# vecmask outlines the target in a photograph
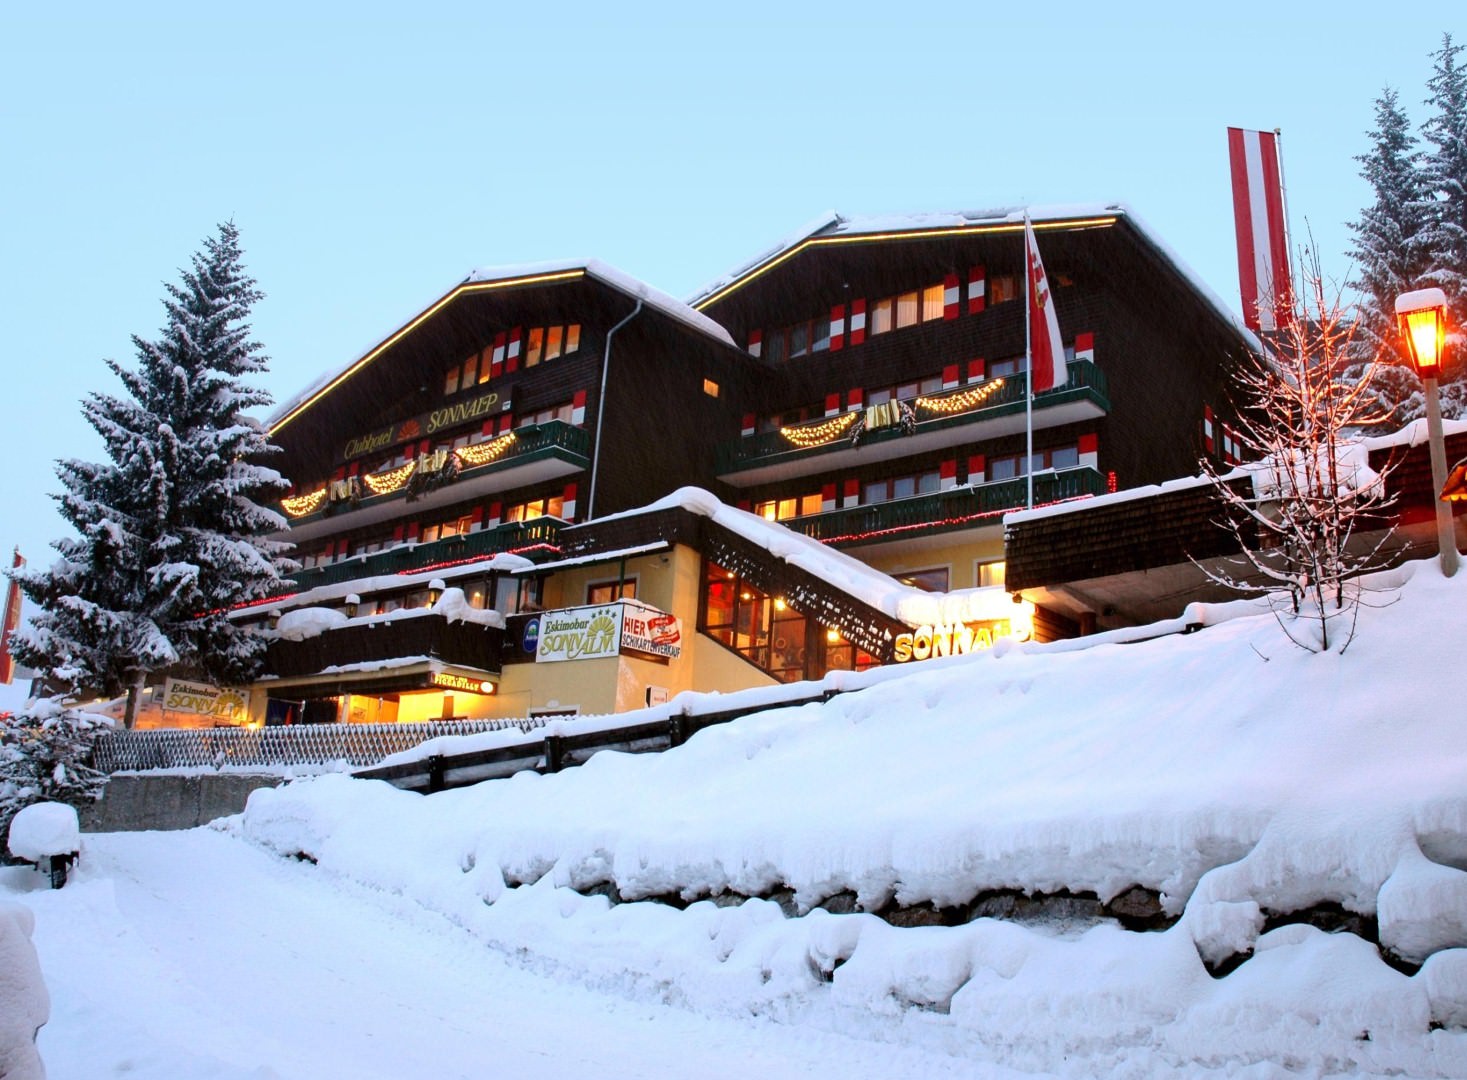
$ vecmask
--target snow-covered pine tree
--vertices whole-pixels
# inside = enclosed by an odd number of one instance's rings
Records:
[[[1422,126],[1422,137],[1429,147],[1421,161],[1426,203],[1426,225],[1422,239],[1429,254],[1429,265],[1424,276],[1425,283],[1441,287],[1447,295],[1449,324],[1457,329],[1467,325],[1467,69],[1456,60],[1465,47],[1454,44],[1451,34],[1446,33],[1440,49],[1433,55],[1433,74],[1426,84],[1430,94],[1425,103],[1432,111]]]
[[[247,315],[262,294],[242,267],[238,231],[231,221],[206,240],[177,285],[167,284],[167,322],[157,342],[133,336],[139,364],[134,370],[107,360],[127,391],[126,398],[96,392],[83,400],[83,414],[102,437],[108,462],[59,461],[60,511],[80,534],[53,542],[61,557],[49,569],[18,572],[21,588],[43,611],[15,639],[15,655],[66,689],[129,695],[125,723],[131,727],[148,673],[178,667],[228,685],[251,678],[263,653],[263,641],[226,620],[229,607],[273,594],[294,564],[284,557],[289,545],[263,538],[285,526],[284,519],[256,501],[283,493],[287,486],[278,473],[258,463],[276,449],[247,410],[270,405],[270,395],[248,384],[247,377],[267,370],[261,344],[251,341]]]

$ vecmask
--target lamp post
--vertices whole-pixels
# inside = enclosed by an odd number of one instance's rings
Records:
[[[1395,308],[1399,330],[1406,342],[1412,362],[1424,384],[1433,490],[1441,565],[1444,576],[1450,577],[1455,574],[1459,561],[1454,537],[1451,506],[1441,496],[1447,485],[1447,471],[1437,383],[1445,346],[1445,294],[1440,288],[1428,288],[1402,294],[1396,299]]]

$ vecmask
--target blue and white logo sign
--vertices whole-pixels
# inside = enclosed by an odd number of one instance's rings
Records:
[[[529,620],[524,626],[521,643],[523,651],[528,654],[535,654],[537,650],[540,632],[540,619],[536,617]]]

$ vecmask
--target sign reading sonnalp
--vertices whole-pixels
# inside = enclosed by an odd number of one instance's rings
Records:
[[[199,682],[168,678],[164,686],[163,709],[196,714],[209,717],[219,724],[241,724],[247,719],[247,702],[243,692],[233,689],[221,688]]]
[[[624,600],[605,604],[546,612],[539,615],[539,635],[535,655],[536,662],[548,662],[612,657],[625,653],[661,660],[677,659],[681,654],[682,622],[672,615],[636,601]]]

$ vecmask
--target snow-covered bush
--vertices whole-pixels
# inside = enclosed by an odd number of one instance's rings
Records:
[[[50,701],[41,701],[0,722],[0,837],[7,835],[11,818],[27,805],[43,801],[62,802],[79,809],[99,798],[107,776],[91,766],[92,749],[98,736],[111,729],[111,722],[105,717],[63,708]]]

